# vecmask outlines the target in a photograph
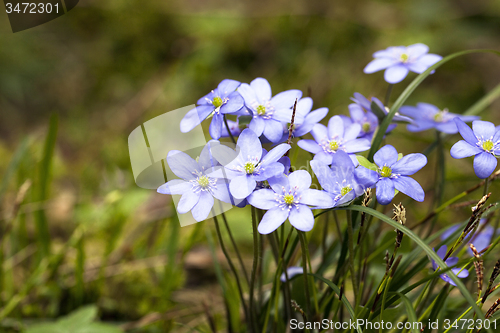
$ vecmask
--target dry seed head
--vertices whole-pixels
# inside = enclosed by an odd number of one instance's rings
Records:
[[[485,319],[487,319],[491,317],[497,310],[498,312],[498,308],[500,305],[500,298],[495,301],[495,302],[490,308],[485,315]]]

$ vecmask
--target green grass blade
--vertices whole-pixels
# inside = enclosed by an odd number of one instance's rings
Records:
[[[368,160],[373,162],[373,157],[375,153],[379,149],[385,134],[395,114],[413,92],[431,72],[452,59],[465,55],[475,53],[492,53],[500,55],[500,52],[493,50],[466,50],[449,55],[445,57],[440,61],[430,67],[424,72],[416,77],[407,87],[398,98],[390,109],[390,111],[381,123],[373,140],[371,148],[368,155]]]
[[[371,215],[388,224],[392,227],[401,231],[407,236],[417,243],[427,255],[435,261],[439,267],[447,267],[440,257],[426,244],[427,243],[409,229],[379,212],[368,207],[358,206],[352,206],[344,207],[338,209],[346,210],[350,210],[364,212]],[[468,291],[465,286],[455,274],[448,274],[452,281],[453,280],[464,297],[478,315],[479,318],[483,316],[481,309],[477,306],[476,302]],[[490,328],[487,332],[493,333]]]
[[[27,150],[28,144],[28,140],[29,139],[25,138],[16,150],[11,161],[10,162],[0,184],[0,203],[1,201],[10,181],[13,177],[13,176],[19,165],[23,157]]]
[[[408,318],[408,322],[413,323],[417,323],[418,321],[416,313],[411,302],[408,297],[403,294],[399,292],[391,292],[388,294],[398,295],[404,304],[407,311]],[[420,332],[417,327],[412,327],[411,331],[414,333],[420,333]]]
[[[310,273],[308,274],[322,281],[328,285],[337,295],[340,295],[340,288],[332,282],[329,280],[319,275]],[[347,309],[351,318],[353,322],[357,322],[356,315],[353,308],[344,294],[341,300]],[[357,325],[357,332],[362,333],[363,332],[361,328]]]

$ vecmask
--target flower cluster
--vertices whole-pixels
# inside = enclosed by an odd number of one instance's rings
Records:
[[[198,100],[196,107],[188,112],[180,123],[181,132],[188,132],[204,120],[211,117],[209,132],[213,139],[203,149],[199,158],[195,160],[183,152],[171,151],[167,157],[167,164],[180,179],[171,180],[157,189],[160,193],[182,195],[176,210],[181,214],[191,211],[196,221],[208,218],[215,199],[241,207],[247,205],[266,211],[257,228],[262,235],[272,233],[287,220],[296,230],[309,231],[314,227],[314,210],[334,209],[350,204],[370,188],[375,188],[377,201],[384,206],[390,204],[396,195],[400,192],[419,202],[424,201],[425,194],[421,185],[411,177],[428,163],[426,156],[418,152],[402,156],[393,145],[386,145],[374,152],[372,162],[361,155],[372,148],[372,139],[391,110],[375,97],[368,98],[357,92],[348,107],[349,115],[333,115],[323,124],[319,123],[328,115],[329,110],[324,107],[313,110],[313,100],[309,97],[302,98],[302,92],[294,89],[273,94],[269,82],[263,78],[256,78],[248,84],[232,80],[224,80],[211,92]],[[389,135],[399,123],[406,123],[408,132],[419,132],[431,129],[447,134],[460,133],[463,138],[451,148],[452,158],[474,157],[474,171],[479,178],[488,178],[497,166],[496,158],[500,153],[500,129],[474,116],[456,114],[427,103],[419,103],[415,106],[404,106],[391,113],[391,122],[383,135]],[[385,79],[390,85],[402,81],[410,71],[421,74],[443,57],[428,53],[428,47],[422,44],[415,44],[407,47],[391,47],[373,54],[374,58],[364,69],[365,74],[385,69]],[[313,184],[312,174],[305,170],[292,171],[288,153],[291,148],[291,138],[299,138],[297,146],[313,155],[310,166],[322,189],[311,188]],[[485,249],[494,231],[490,226],[475,239],[478,250]],[[236,145],[235,149],[218,142],[220,138],[230,136]],[[453,268],[451,272],[465,278],[469,271]],[[458,258],[451,257],[446,259],[446,265],[456,265]],[[441,247],[437,253],[442,259],[446,253],[446,247]],[[442,279],[453,284],[448,274],[441,274]],[[270,150],[264,149],[262,144],[271,144]],[[472,121],[472,129],[464,123]],[[439,269],[433,260],[434,270]],[[309,134],[310,138],[302,138]],[[454,231],[450,229],[446,235]]]

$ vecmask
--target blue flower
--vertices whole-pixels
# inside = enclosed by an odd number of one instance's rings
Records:
[[[474,170],[476,175],[482,179],[489,177],[495,169],[497,165],[496,155],[500,155],[500,133],[491,122],[477,120],[472,122],[472,129],[468,126],[459,118],[454,118],[459,131],[464,140],[461,140],[454,144],[450,151],[452,158],[459,159],[474,156]]]
[[[198,100],[198,106],[187,113],[180,123],[180,128],[181,132],[185,133],[190,131],[211,115],[213,116],[209,129],[209,133],[213,139],[218,139],[221,137],[223,124],[223,114],[233,114],[241,110],[244,105],[244,100],[236,90],[240,86],[240,82],[233,80],[226,79],[219,83],[217,88]]]
[[[488,248],[492,241],[492,239],[495,233],[495,229],[489,225],[485,225],[487,219],[481,219],[479,225],[478,229],[474,235],[470,239],[467,244],[473,244],[479,253]],[[441,236],[441,238],[444,242],[446,240],[454,233],[459,229],[460,225],[457,224],[448,228]],[[467,249],[468,253],[472,256],[474,255],[469,246]],[[496,235],[500,235],[500,229],[496,231]],[[466,234],[466,239],[470,237],[471,230],[467,236]]]
[[[406,47],[402,46],[390,47],[384,50],[378,51],[373,54],[374,59],[364,68],[364,73],[369,74],[385,69],[384,78],[388,83],[394,84],[403,80],[410,71],[420,74],[442,59],[441,56],[434,54],[428,54],[428,46],[418,43]]]
[[[362,195],[366,189],[374,185],[378,180],[378,175],[375,171],[359,166],[356,168],[348,154],[340,150],[334,157],[331,167],[319,161],[314,160],[310,162],[311,167],[323,189],[333,198],[333,207],[344,205]],[[329,207],[320,207],[323,208],[331,208]]]
[[[454,120],[457,117],[467,123],[480,118],[477,116],[465,116],[448,112],[448,109],[441,110],[437,107],[431,104],[425,103],[418,103],[416,107],[410,106],[404,106],[399,109],[401,113],[410,117],[413,119],[413,124],[408,124],[407,129],[411,132],[418,132],[434,128],[441,132],[449,134],[454,134],[458,133],[458,129]]]
[[[303,274],[303,267],[297,266],[292,266],[287,268],[287,274],[286,274],[283,272],[280,277],[281,282],[285,283],[286,281],[286,275],[288,275],[288,279],[290,280],[294,277],[300,274]]]
[[[451,271],[454,274],[459,278],[464,278],[468,277],[469,273],[467,269],[457,268],[452,268]],[[444,262],[448,267],[455,266],[458,262],[459,258],[457,257],[450,257]],[[454,286],[457,286],[451,279],[448,274],[449,271],[440,275],[440,278],[444,281]],[[447,245],[441,246],[437,252],[437,255],[443,260],[447,252]],[[439,268],[435,261],[432,259],[432,266],[435,272]]]
[[[350,121],[344,121],[344,123],[349,125],[353,123],[357,123],[362,127],[359,136],[361,138],[365,138],[371,141],[373,135],[379,124],[379,120],[375,113],[371,110],[371,104],[372,102],[376,103],[380,110],[386,115],[388,114],[387,109],[380,100],[375,97],[372,97],[370,102],[366,97],[359,93],[354,93],[354,98],[350,98],[356,103],[349,104],[349,110],[351,118],[346,118]],[[412,119],[396,113],[393,118],[393,122],[412,122]],[[396,126],[396,124],[390,124],[386,132],[387,133],[391,132]]]
[[[324,107],[318,109],[311,112],[313,104],[313,100],[309,97],[306,97],[299,100],[297,104],[295,117],[294,121],[293,136],[298,137],[302,136],[308,133],[313,129],[314,125],[323,119],[328,113],[328,108]],[[286,132],[288,134],[288,128]]]
[[[314,216],[309,206],[320,207],[329,207],[333,206],[333,200],[326,192],[318,190],[310,189],[312,181],[310,174],[304,170],[299,170],[291,173],[287,176],[283,175],[271,178],[268,181],[271,188],[258,190],[252,193],[247,199],[250,204],[255,207],[260,209],[267,210],[259,224],[258,229],[259,233],[264,234],[268,234],[276,230],[287,218],[294,227],[301,231],[309,231],[313,228],[314,222]]]
[[[361,126],[359,124],[355,123],[345,128],[343,119],[339,116],[334,116],[329,121],[328,128],[321,124],[314,125],[311,133],[315,140],[302,140],[298,141],[299,147],[314,154],[314,160],[317,160],[329,165],[332,164],[333,156],[339,151],[343,151],[349,154],[357,166],[357,161],[354,153],[365,151],[370,148],[370,141],[366,139],[357,139],[358,136],[361,130]]]
[[[217,178],[213,176],[213,172],[217,169],[217,164],[213,159],[210,151],[211,145],[217,143],[216,141],[210,141],[203,149],[199,157],[198,162],[182,151],[174,150],[170,151],[167,156],[167,162],[173,173],[181,179],[177,179],[171,180],[157,188],[158,193],[174,195],[183,195],[178,203],[177,211],[180,215],[191,211],[194,219],[199,222],[205,220],[208,216],[214,204],[214,197],[219,200],[231,204],[233,200],[230,195],[227,183],[227,179]]]
[[[418,171],[427,164],[427,159],[424,155],[419,153],[409,154],[398,160],[398,152],[392,145],[386,145],[379,150],[374,156],[374,161],[378,168],[379,179],[376,185],[376,196],[379,203],[385,205],[389,204],[395,196],[395,189],[409,196],[415,200],[421,202],[424,200],[425,194],[420,184],[408,176],[412,175]]]
[[[237,147],[240,151],[235,152],[226,146],[222,146],[213,152],[214,156],[225,168],[226,175],[230,180],[229,188],[232,195],[238,199],[243,199],[249,196],[256,187],[258,181],[264,181],[270,178],[284,173],[284,165],[278,161],[291,147],[287,144],[280,144],[266,154],[256,134],[250,129],[244,129],[240,135],[237,142]]]
[[[253,117],[248,127],[258,136],[264,135],[269,140],[274,143],[279,142],[283,135],[283,123],[291,123],[292,107],[297,99],[302,96],[302,92],[298,90],[290,90],[282,92],[272,97],[271,88],[267,80],[260,78],[256,78],[249,84],[244,83],[238,89],[238,91],[244,99],[246,107]]]

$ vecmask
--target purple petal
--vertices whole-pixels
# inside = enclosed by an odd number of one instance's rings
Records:
[[[316,142],[320,142],[323,140],[328,140],[328,131],[327,127],[321,124],[315,124],[311,132],[312,135]]]
[[[419,62],[424,64],[428,66],[429,67],[442,60],[442,57],[438,55],[434,54],[427,54],[425,55],[424,55],[418,59]]]
[[[280,276],[280,280],[284,283],[286,282],[286,276],[288,275],[289,280],[290,280],[295,276],[300,275],[298,274],[303,274],[303,267],[292,266],[292,267],[287,268],[287,274],[284,273]]]
[[[214,107],[211,105],[201,105],[203,106],[198,106],[192,110],[188,111],[180,123],[180,129],[183,134],[190,131],[198,125],[205,119],[209,116],[212,111],[214,111]]]
[[[388,178],[381,178],[376,185],[376,196],[377,200],[380,204],[385,205],[389,204],[391,202],[395,195],[395,188],[393,182],[393,181]]]
[[[261,161],[262,165],[269,163],[278,161],[291,147],[289,144],[279,144],[279,145],[275,147],[264,156]]]
[[[269,83],[266,79],[262,78],[256,78],[250,83],[250,87],[255,91],[255,94],[258,100],[261,104],[263,104],[271,99],[272,92],[271,91],[271,87]]]
[[[265,122],[263,118],[259,117],[254,117],[251,121],[249,125],[249,129],[253,131],[257,136],[261,136],[264,130],[265,126]]]
[[[304,122],[312,123],[316,123],[320,121],[327,115],[329,111],[328,108],[324,107],[315,110],[311,112],[305,117]]]
[[[230,203],[234,205],[235,204],[235,200],[231,197],[230,193],[229,184],[229,180],[227,179],[218,179],[214,188],[212,188],[212,192],[214,197],[223,202]]]
[[[429,49],[427,45],[421,43],[417,43],[409,46],[406,48],[406,52],[409,56],[417,58],[425,54],[429,51]]]
[[[395,63],[394,59],[388,58],[376,58],[366,65],[366,67],[362,71],[366,74],[370,74],[387,68]]]
[[[444,133],[449,134],[454,134],[458,133],[458,129],[455,122],[453,121],[449,121],[449,122],[437,124],[436,127],[437,130]]]
[[[238,87],[237,92],[242,96],[247,107],[250,107],[254,102],[258,102],[255,92],[251,86],[245,83],[243,83]]]
[[[347,153],[355,153],[365,151],[369,149],[370,149],[371,144],[369,140],[365,139],[361,138],[363,139],[357,139],[346,142],[344,145],[345,148]]]
[[[328,165],[317,160],[310,161],[310,165],[319,182],[323,189],[327,190],[327,191],[331,192],[335,191],[336,186],[335,181],[336,177],[333,175],[332,171],[328,166]]]
[[[428,66],[424,63],[417,60],[417,61],[410,63],[407,64],[407,67],[409,70],[414,72],[420,74],[424,72],[428,69],[429,66]]]
[[[221,137],[222,131],[223,115],[215,113],[212,119],[209,129],[210,136],[214,139],[217,140]]]
[[[269,178],[277,176],[284,173],[284,165],[278,162],[273,162],[265,165],[261,167],[261,171],[258,175],[254,175],[253,178],[257,181],[261,181],[268,180]]]
[[[217,88],[217,90],[221,98],[227,97],[227,96],[233,92],[239,87],[241,83],[239,81],[228,79],[224,79],[224,80],[220,82]]]
[[[269,234],[275,230],[287,219],[289,214],[288,210],[283,210],[277,207],[266,212],[263,217],[259,224],[258,229],[259,234]]]
[[[450,151],[451,156],[456,159],[459,159],[467,157],[474,156],[482,152],[482,150],[477,147],[470,144],[464,140],[459,141],[453,145]]]
[[[250,129],[243,130],[238,139],[237,144],[240,149],[240,155],[245,159],[249,157],[255,157],[256,160],[260,160],[262,153],[262,146],[259,140],[257,135]]]
[[[490,176],[495,169],[497,165],[497,159],[490,153],[483,152],[475,156],[473,166],[474,164],[474,169],[475,173],[479,178],[484,179]]]
[[[374,156],[374,162],[380,167],[384,166],[385,165],[391,166],[398,161],[398,153],[396,149],[392,146],[390,145],[386,145],[376,152]]]
[[[238,111],[244,107],[244,100],[242,96],[237,92],[231,92],[227,97],[227,102],[221,106],[220,111],[220,112],[224,114],[228,114],[233,113]]]
[[[279,194],[283,194],[283,190],[288,191],[290,187],[289,185],[289,181],[287,176],[283,174],[273,177],[268,180],[269,184],[273,190],[274,191]]]
[[[362,166],[358,166],[354,171],[354,176],[357,183],[362,186],[364,190],[371,187],[377,183],[379,179],[378,173],[376,171],[368,169]]]
[[[420,184],[413,179],[405,176],[401,176],[401,177],[393,179],[393,183],[395,188],[399,191],[403,193],[417,201],[420,202],[424,201],[425,194]]]
[[[184,179],[189,180],[196,178],[196,176],[192,173],[196,171],[201,172],[199,165],[195,160],[185,153],[177,150],[173,150],[168,153],[167,158],[167,162],[170,168],[174,174],[180,178]]]
[[[446,231],[442,233],[440,237],[443,241],[447,240],[450,236],[458,230],[459,226],[460,225],[455,225],[450,227],[446,230]]]
[[[312,212],[310,208],[305,205],[299,204],[290,210],[289,216],[289,220],[292,225],[298,230],[306,232],[312,230],[314,223],[314,217]]]
[[[157,190],[158,193],[165,194],[174,195],[183,194],[186,192],[191,191],[192,187],[192,184],[181,179],[173,179],[164,184],[160,186]]]
[[[315,140],[299,140],[297,144],[301,148],[314,154],[319,153],[322,149]]]
[[[304,117],[312,110],[313,102],[312,98],[308,97],[304,97],[306,98],[302,98],[298,101],[296,109],[296,115],[300,115],[303,117]]]
[[[253,192],[249,197],[248,195],[247,201],[253,206],[257,208],[265,210],[269,210],[275,208],[277,203],[276,200],[276,194],[273,190],[267,189],[262,189]]]
[[[355,103],[353,103],[348,106],[350,115],[353,121],[359,123],[360,123],[364,122],[365,116],[365,111],[363,111],[362,107],[359,105]]]
[[[296,99],[300,99],[302,96],[302,92],[299,90],[290,90],[286,91],[283,91],[276,95],[271,99],[271,103],[275,108],[276,110],[283,109],[287,109],[292,108],[294,104]]]
[[[404,175],[412,175],[418,171],[427,164],[427,159],[425,155],[418,153],[408,154],[392,165],[392,169],[393,173]]]
[[[272,142],[275,143],[279,142],[281,138],[283,135],[283,125],[278,121],[276,121],[271,119],[269,120],[264,121],[265,125],[263,132],[263,135]]]
[[[357,123],[355,123],[345,128],[344,139],[345,141],[349,141],[353,140],[357,138],[361,131],[361,125]]]
[[[466,269],[459,268],[455,268],[451,271],[459,278],[465,278],[469,276],[469,271],[465,268]]]
[[[436,127],[436,126],[435,122],[431,121],[422,120],[418,120],[411,124],[407,125],[407,130],[411,132],[419,132],[430,129],[431,128]],[[455,130],[456,128],[456,127],[454,123],[453,126],[455,126]]]
[[[344,124],[341,117],[337,115],[330,118],[328,125],[328,138],[331,139],[336,138],[334,137],[343,138],[344,136]]]
[[[290,173],[288,177],[289,181],[290,187],[291,188],[297,187],[300,190],[307,189],[311,186],[312,180],[311,176],[310,175],[307,171],[303,170],[297,170],[297,171]]]
[[[441,246],[437,252],[437,254],[441,259],[445,259],[444,258],[447,252],[447,247],[448,246],[445,245]]]
[[[191,212],[194,219],[198,222],[202,221],[206,219],[210,213],[214,204],[214,200],[212,195],[209,192],[205,191],[201,191],[200,199],[199,200],[197,204],[193,207]]]
[[[247,175],[243,175],[235,178],[231,180],[230,185],[230,191],[233,196],[237,199],[243,199],[249,196],[256,187],[256,181],[251,177]]]
[[[300,203],[307,205],[319,207],[323,208],[327,208],[334,207],[335,203],[331,196],[327,192],[313,189],[307,189],[301,192],[301,198]]]
[[[332,164],[334,154],[333,153],[329,153],[322,151],[321,151],[315,155],[313,159],[314,160],[319,161],[323,163],[328,165]]]
[[[178,213],[182,214],[186,213],[192,209],[198,202],[200,198],[200,192],[195,193],[191,191],[189,191],[184,193],[178,203],[177,209]]]
[[[474,133],[476,137],[481,137],[485,139],[489,139],[493,137],[495,133],[495,127],[493,123],[485,121],[477,120],[472,122],[472,128]]]
[[[464,140],[468,142],[469,144],[474,145],[478,142],[478,140],[471,128],[467,125],[460,118],[456,117],[454,120],[460,133]]]
[[[402,65],[396,65],[386,69],[384,74],[384,78],[386,82],[393,84],[401,82],[407,75],[408,73],[408,68]]]

